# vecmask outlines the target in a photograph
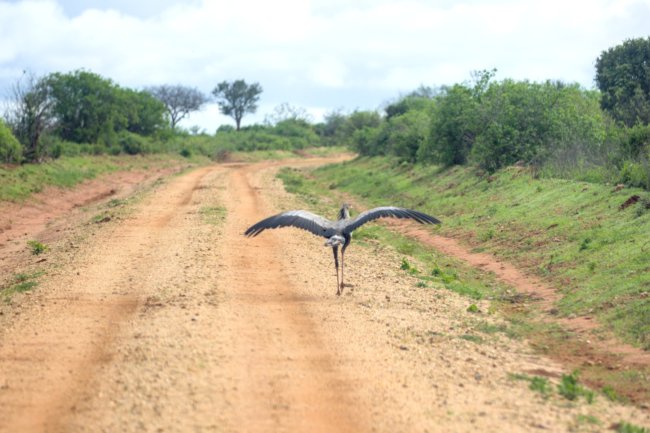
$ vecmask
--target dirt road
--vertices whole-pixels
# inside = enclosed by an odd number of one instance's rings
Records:
[[[206,167],[169,180],[140,202],[127,219],[111,221],[100,227],[82,227],[72,248],[68,239],[52,246],[53,266],[34,293],[16,305],[0,306],[0,432],[352,432],[601,431],[622,420],[650,426],[650,413],[612,403],[601,397],[592,404],[568,401],[556,395],[546,398],[528,388],[528,382],[511,379],[516,374],[541,374],[556,382],[562,367],[532,352],[524,342],[512,340],[500,333],[475,335],[477,324],[500,325],[500,318],[487,314],[488,304],[479,304],[482,314],[467,313],[469,301],[451,292],[417,287],[415,280],[399,269],[400,257],[383,246],[349,248],[346,258],[346,278],[355,289],[337,298],[331,252],[310,234],[296,230],[269,231],[252,240],[241,236],[246,227],[268,214],[305,205],[286,193],[273,175],[281,164],[318,164],[326,161],[315,160]]]

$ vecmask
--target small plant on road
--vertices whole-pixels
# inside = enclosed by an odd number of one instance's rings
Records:
[[[38,241],[34,240],[31,240],[26,242],[30,250],[33,255],[39,255],[45,252],[49,247],[46,245]]]
[[[629,423],[625,422],[619,422],[615,427],[615,431],[618,433],[650,433],[650,430],[646,428]]]
[[[567,399],[572,401],[577,400],[581,396],[585,397],[588,403],[593,403],[595,396],[594,392],[585,388],[578,383],[578,372],[575,371],[568,375],[563,373],[561,381],[558,385],[558,393]]]
[[[44,274],[43,270],[29,274],[23,273],[15,274],[7,286],[0,286],[0,295],[5,298],[5,302],[9,302],[12,294],[19,293],[23,293],[33,289],[39,284],[36,279]]]
[[[552,392],[550,384],[547,378],[539,376],[535,376],[530,379],[529,389],[540,393],[546,399]]]

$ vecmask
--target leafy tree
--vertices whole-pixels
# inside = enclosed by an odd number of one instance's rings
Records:
[[[345,141],[344,134],[344,127],[346,123],[346,117],[340,110],[336,110],[329,113],[325,114],[323,123],[317,125],[317,132],[321,138],[321,142],[325,145],[334,145],[341,144]]]
[[[439,163],[447,166],[466,163],[478,131],[478,103],[471,90],[463,85],[457,84],[451,87],[446,88],[438,98],[432,114],[431,129],[429,140],[423,143],[418,152],[418,160]]]
[[[646,38],[630,39],[617,46],[602,52],[596,61],[596,82],[602,93],[601,105],[603,109],[607,111],[616,119],[628,126],[633,126],[638,123],[646,125],[650,123],[650,37]]]
[[[223,81],[212,91],[222,112],[226,115],[232,117],[236,123],[236,130],[240,131],[241,121],[245,113],[254,113],[257,109],[257,103],[262,92],[262,88],[259,83],[247,84],[244,80],[240,79],[232,82]]]
[[[20,162],[22,155],[22,147],[20,143],[11,132],[10,128],[6,126],[4,122],[0,119],[0,162],[10,163],[15,162]]]
[[[66,74],[53,73],[47,79],[50,91],[55,102],[53,110],[57,120],[57,132],[62,139],[80,143],[96,143],[101,135],[110,134],[126,128],[128,124],[128,117],[126,112],[119,107],[120,100],[116,85],[112,81],[90,72],[81,70]]]
[[[347,144],[351,145],[358,152],[363,155],[378,155],[383,153],[383,146],[379,143],[380,133],[380,127],[382,123],[382,117],[375,111],[353,111],[347,118],[343,128],[343,133],[347,140]]]
[[[480,123],[483,129],[477,136],[472,151],[472,157],[477,164],[490,172],[520,161],[527,164],[539,164],[550,147],[550,143],[553,138],[552,124],[550,116],[558,98],[558,92],[551,83],[541,84],[524,81],[504,80],[503,82],[491,84],[482,97]]]
[[[208,101],[207,97],[197,89],[181,85],[161,85],[147,88],[146,91],[148,92],[165,105],[172,129],[175,129],[178,123],[192,112],[200,110],[203,105]]]
[[[426,110],[432,106],[432,99],[430,98],[412,94],[404,97],[393,103],[386,106],[385,111],[387,120],[395,116],[403,115],[409,111],[414,110],[421,111]]]
[[[165,126],[166,122],[164,117],[166,109],[164,104],[149,93],[145,91],[138,91],[120,88],[116,90],[120,107],[126,113],[127,121],[126,129],[130,132],[146,136],[152,135]]]
[[[25,160],[29,162],[39,162],[48,155],[45,143],[42,139],[44,134],[54,126],[53,101],[50,89],[45,78],[38,78],[31,74],[24,74],[12,88],[12,102],[6,116],[8,123],[17,139],[23,146],[23,155]]]
[[[401,115],[392,117],[385,123],[386,135],[386,143],[390,152],[401,160],[412,163],[416,162],[418,150],[428,138],[429,134],[431,119],[428,110],[411,110]]]
[[[431,107],[433,102],[444,90],[444,88],[434,88],[426,86],[421,86],[404,96],[400,97],[397,101],[387,105],[384,110],[385,111],[387,120],[394,116],[400,115],[412,110],[426,110]]]

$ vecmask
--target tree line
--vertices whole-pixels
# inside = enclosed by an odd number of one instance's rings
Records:
[[[387,105],[382,113],[374,111],[360,111],[345,115],[332,113],[324,118],[323,139],[346,144],[365,156],[391,155],[406,163],[422,163],[446,166],[471,164],[489,173],[514,164],[529,166],[538,173],[596,181],[621,182],[650,189],[650,38],[629,40],[602,53],[596,61],[596,82],[598,90],[583,89],[580,85],[557,81],[535,82],[507,79],[495,81],[495,70],[474,72],[469,81],[439,88],[422,87]]]
[[[242,127],[241,120],[248,113],[255,112],[263,88],[257,83],[250,84],[242,80],[220,82],[211,92],[222,113],[233,118],[236,127],[221,125],[214,134],[193,134],[177,127],[181,120],[204,105],[210,98],[196,89],[180,85],[165,85],[136,90],[121,87],[109,79],[84,70],[64,74],[55,73],[39,79],[27,76],[13,88],[14,102],[0,125],[0,162],[26,162],[77,152],[104,153],[141,153],[149,151],[179,151],[186,155],[200,153],[211,157],[230,150],[291,149],[322,145],[346,145],[365,156],[390,155],[405,163],[437,164],[444,167],[471,164],[488,173],[513,164],[529,166],[538,173],[596,181],[612,181],[650,188],[650,53],[650,38],[628,40],[601,53],[596,62],[595,81],[599,90],[586,89],[577,84],[558,81],[495,80],[495,70],[476,71],[465,82],[434,88],[422,86],[388,104],[380,111],[331,112],[316,124],[305,111],[286,104],[280,106],[261,124]]]
[[[79,70],[69,73],[52,73],[41,78],[26,73],[12,86],[9,104],[4,114],[4,121],[0,120],[0,162],[39,162],[47,158],[60,156],[65,143],[74,143],[88,147],[91,153],[142,153],[154,141],[166,140],[173,136],[180,121],[194,111],[199,110],[211,99],[197,89],[181,85],[160,85],[137,90],[122,87],[111,80],[89,71]],[[234,118],[239,131],[242,117],[247,113],[254,112],[262,89],[258,83],[248,84],[242,79],[231,82],[223,81],[216,86],[212,93],[222,112]]]

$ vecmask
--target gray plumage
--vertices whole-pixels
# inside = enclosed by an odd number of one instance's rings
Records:
[[[342,263],[341,282],[337,284],[337,294],[341,294],[343,286],[343,255],[351,240],[352,232],[364,224],[377,219],[387,217],[406,219],[411,219],[423,224],[441,224],[437,218],[415,210],[390,206],[374,208],[361,213],[354,218],[350,218],[349,205],[344,204],[339,212],[339,219],[334,222],[313,213],[303,210],[294,210],[280,213],[260,221],[246,230],[244,234],[248,237],[255,237],[265,230],[283,227],[294,227],[309,231],[314,234],[328,239],[325,245],[333,248],[338,281],[338,246],[342,245],[341,255]]]

